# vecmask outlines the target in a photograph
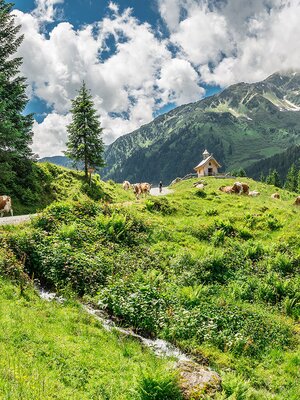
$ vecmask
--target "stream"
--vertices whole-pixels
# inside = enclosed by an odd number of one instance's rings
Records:
[[[95,309],[90,306],[82,304],[84,310],[98,320],[106,331],[116,331],[133,338],[139,341],[146,347],[150,348],[157,356],[162,357],[170,357],[174,358],[178,361],[194,361],[180,350],[170,343],[164,340],[160,339],[152,339],[146,338],[140,335],[135,333],[129,329],[122,328],[117,326],[114,321],[108,318],[106,314],[99,310]],[[41,298],[47,301],[51,301],[55,300],[61,304],[65,299],[59,296],[55,293],[49,292],[42,288],[36,288]]]

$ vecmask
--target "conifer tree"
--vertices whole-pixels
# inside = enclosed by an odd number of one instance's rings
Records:
[[[295,191],[297,190],[298,180],[298,173],[294,163],[292,164],[287,174],[285,184],[285,189],[289,190],[290,191]]]
[[[67,128],[68,134],[67,149],[65,153],[67,156],[76,162],[82,162],[84,165],[85,176],[88,180],[88,168],[94,168],[104,166],[103,154],[104,150],[104,146],[102,138],[102,129],[100,126],[99,118],[94,107],[92,97],[84,82],[76,98],[72,102],[72,106],[71,110],[72,116],[72,121]]]
[[[14,56],[23,39],[23,35],[18,35],[21,26],[15,25],[15,18],[12,12],[13,3],[8,3],[4,0],[0,0],[0,164],[5,164],[7,170],[13,162],[16,166],[19,160],[23,160],[30,157],[32,153],[29,146],[32,140],[32,131],[31,131],[33,119],[31,114],[26,116],[22,114],[28,100],[25,93],[26,86],[25,79],[19,75],[19,69],[23,59]]]
[[[275,168],[272,173],[272,175],[273,185],[277,187],[281,187],[281,182],[279,174],[277,170]]]
[[[281,183],[279,175],[276,169],[272,170],[269,170],[269,174],[266,178],[265,182],[268,184],[273,185],[277,187],[281,187]]]
[[[300,170],[298,171],[297,180],[297,188],[296,190],[299,194],[300,190]]]

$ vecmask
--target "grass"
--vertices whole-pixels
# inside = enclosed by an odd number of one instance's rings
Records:
[[[0,278],[0,399],[7,399],[78,399],[111,399],[122,400],[139,398],[140,386],[144,386],[141,375],[146,372],[155,379],[160,380],[168,379],[168,361],[156,358],[151,352],[141,347],[139,343],[117,333],[107,333],[93,317],[88,315],[79,304],[71,301],[62,304],[41,300],[33,290],[28,287],[22,296],[18,287]]]
[[[115,318],[124,326],[133,328],[143,335],[167,339],[200,360],[204,360],[223,376],[223,391],[217,395],[217,399],[298,399],[300,378],[299,373],[300,354],[299,337],[300,301],[300,249],[299,244],[300,210],[292,204],[296,194],[244,178],[252,190],[257,190],[262,194],[255,198],[222,193],[217,189],[222,185],[232,184],[233,180],[206,178],[205,197],[193,186],[194,180],[180,182],[173,187],[174,194],[160,198],[151,198],[135,201],[130,193],[122,191],[121,186],[111,182],[104,185],[112,200],[110,204],[103,200],[99,202],[69,200],[53,204],[29,226],[2,230],[2,245],[11,252],[16,259],[24,263],[25,272],[66,295],[71,293],[97,305]],[[2,262],[0,252],[0,269],[18,280],[23,267],[21,262],[18,270]],[[156,377],[143,381],[147,387],[167,387],[172,380],[169,376],[158,386]],[[275,200],[270,197],[273,192],[280,192],[281,200]]]
[[[19,215],[40,211],[55,201],[64,201],[68,200],[79,201],[85,201],[91,199],[97,201],[114,202],[134,200],[134,195],[130,192],[125,192],[120,185],[116,185],[113,181],[103,182],[98,174],[94,174],[90,183],[86,183],[83,172],[72,170],[49,163],[37,163],[32,165],[32,171],[28,179],[27,188],[19,187],[16,196],[8,189],[7,193],[12,196],[14,214]]]

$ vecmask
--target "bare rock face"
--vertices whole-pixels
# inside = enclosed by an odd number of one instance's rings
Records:
[[[200,365],[193,362],[188,361],[178,362],[177,367],[179,371],[180,381],[180,385],[184,395],[184,398],[188,400],[191,399],[195,400],[203,398],[203,395],[214,395],[216,392],[221,390],[221,377],[215,372],[206,367]]]

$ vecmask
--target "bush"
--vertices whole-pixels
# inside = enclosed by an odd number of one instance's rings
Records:
[[[173,374],[165,375],[143,375],[139,385],[138,391],[140,400],[183,400],[183,396],[180,390],[178,382],[178,377]]]
[[[167,297],[167,293],[163,294],[164,292],[158,278],[153,280],[149,278],[150,273],[146,274],[139,270],[136,274],[131,276],[126,279],[116,278],[111,279],[110,284],[99,292],[100,306],[119,319],[127,326],[134,327],[139,332],[145,335],[150,336],[156,335],[165,324],[166,316],[166,310],[168,307],[169,301]]]
[[[161,198],[153,198],[146,200],[145,205],[145,207],[148,211],[153,212],[159,212],[163,214],[164,215],[170,215],[175,213],[177,209],[173,206],[171,206],[167,198],[163,197]]]

